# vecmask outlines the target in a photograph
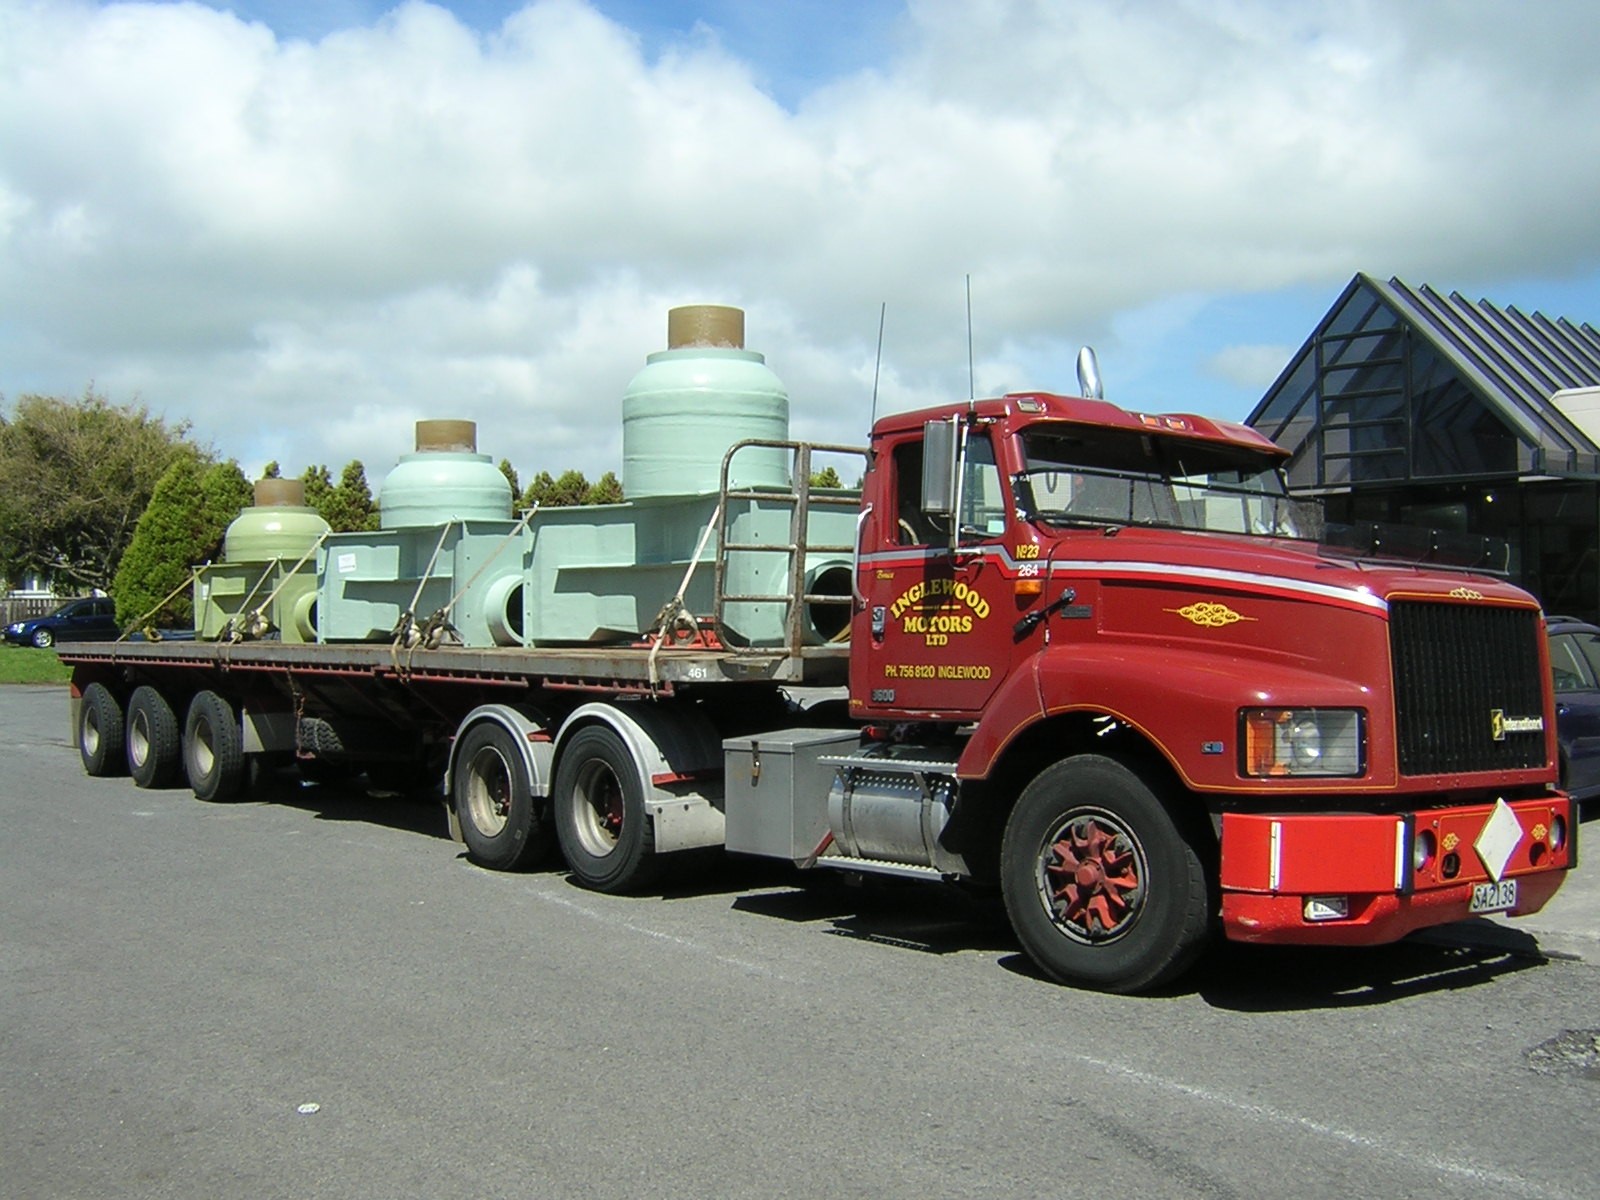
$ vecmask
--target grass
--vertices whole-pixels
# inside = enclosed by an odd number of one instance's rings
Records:
[[[64,684],[71,678],[71,668],[62,663],[53,650],[43,650],[0,643],[0,684]]]

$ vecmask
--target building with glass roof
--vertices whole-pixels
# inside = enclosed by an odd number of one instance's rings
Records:
[[[1324,495],[1330,521],[1354,525],[1376,522],[1428,527],[1454,534],[1495,537],[1508,542],[1510,576],[1539,597],[1546,610],[1600,620],[1600,333],[1593,326],[1497,306],[1358,273],[1246,420],[1293,454],[1287,468],[1294,491]]]

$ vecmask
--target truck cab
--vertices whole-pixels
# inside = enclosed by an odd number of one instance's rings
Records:
[[[927,863],[998,881],[1024,947],[1052,975],[1119,989],[1150,986],[1181,968],[1216,915],[1227,937],[1260,942],[1359,944],[1394,940],[1417,928],[1482,912],[1536,912],[1576,860],[1571,803],[1557,788],[1554,715],[1541,613],[1533,597],[1485,571],[1493,551],[1487,543],[1412,535],[1404,558],[1375,530],[1336,546],[1316,504],[1290,497],[1280,468],[1287,454],[1249,428],[1191,415],[1130,413],[1099,400],[1027,392],[878,421],[865,482],[850,671],[850,710],[885,747],[840,764],[843,818],[854,788],[887,806],[895,757],[911,760],[901,791],[946,805]]]

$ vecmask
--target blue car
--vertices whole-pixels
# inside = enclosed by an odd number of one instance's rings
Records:
[[[119,631],[115,617],[114,601],[107,597],[92,597],[67,601],[47,615],[25,619],[8,625],[0,633],[8,642],[48,649],[58,641],[107,640],[117,638]]]
[[[1600,795],[1600,627],[1571,617],[1551,616],[1546,620],[1555,695],[1562,786],[1577,800],[1586,801]]]

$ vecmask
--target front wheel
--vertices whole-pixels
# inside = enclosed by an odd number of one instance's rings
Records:
[[[646,811],[643,784],[631,754],[619,735],[606,725],[594,725],[578,730],[563,749],[554,782],[555,819],[562,851],[575,879],[588,888],[607,893],[618,893],[645,887],[656,878],[661,862],[654,853],[654,839]]]
[[[34,647],[42,649],[47,649],[53,647],[55,639],[53,632],[47,628],[39,628],[34,631],[31,640]]]
[[[1010,922],[1029,957],[1050,976],[1063,983],[1122,993],[1146,991],[1174,978],[1191,964],[1206,943],[1214,901],[1208,875],[1196,846],[1169,809],[1137,774],[1110,758],[1086,755],[1056,763],[1042,772],[1022,792],[1005,829],[1001,862],[1002,889]]]

